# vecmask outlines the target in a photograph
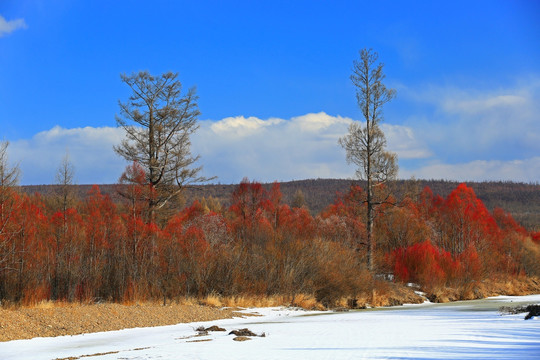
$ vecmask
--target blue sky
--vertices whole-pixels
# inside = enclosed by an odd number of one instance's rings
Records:
[[[75,167],[77,183],[111,183],[117,180],[126,164],[111,149],[123,137],[114,120],[119,101],[129,97],[129,90],[118,75],[146,69],[155,74],[171,70],[179,73],[185,88],[196,86],[200,101],[200,129],[192,140],[194,153],[199,154],[207,176],[217,175],[221,183],[239,182],[244,176],[261,181],[282,181],[307,178],[348,178],[355,174],[337,143],[351,121],[361,120],[349,78],[353,61],[361,48],[373,48],[385,64],[386,84],[397,90],[397,98],[386,106],[384,127],[390,149],[398,153],[401,178],[416,177],[465,181],[486,180],[540,181],[540,1],[417,1],[122,1],[0,0],[0,139],[8,140],[10,162],[22,168],[21,184],[51,183],[66,151]]]

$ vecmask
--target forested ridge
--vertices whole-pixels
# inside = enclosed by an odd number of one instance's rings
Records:
[[[532,184],[512,182],[468,182],[467,185],[471,187],[490,211],[498,207],[510,213],[516,221],[530,231],[540,231],[540,184]],[[281,189],[284,203],[291,204],[297,191],[302,191],[306,206],[313,215],[317,215],[335,200],[336,194],[347,192],[351,184],[365,185],[361,181],[341,179],[308,179],[292,181],[281,182]],[[197,199],[213,197],[226,207],[230,205],[231,195],[236,185],[232,184],[209,184],[193,187],[187,187],[184,192],[185,204],[190,204]],[[458,186],[459,182],[440,180],[399,180],[396,188],[414,187],[418,193],[427,186],[435,193],[445,197]],[[27,194],[39,193],[43,195],[50,195],[59,194],[62,186],[56,185],[29,185],[20,187]],[[92,185],[71,185],[74,195],[81,199],[87,198]],[[115,201],[119,201],[118,185],[100,185],[101,192],[108,195]],[[273,184],[262,184],[267,190]]]
[[[405,192],[393,202],[378,209],[375,226],[374,250],[375,272],[366,267],[364,189],[347,181],[328,181],[349,186],[318,214],[309,211],[307,198],[314,195],[313,187],[325,180],[312,180],[305,191],[303,204],[296,187],[303,182],[290,182],[293,198],[289,206],[281,189],[288,187],[277,183],[267,186],[247,181],[233,187],[227,204],[198,189],[199,200],[154,221],[146,216],[145,185],[127,185],[131,197],[116,201],[93,185],[85,196],[72,198],[64,211],[58,196],[23,193],[16,187],[1,187],[0,204],[0,300],[9,302],[32,303],[44,300],[91,301],[125,301],[161,299],[166,302],[184,296],[233,296],[241,294],[262,296],[310,294],[327,307],[340,299],[357,297],[385,287],[384,282],[415,282],[431,294],[443,289],[457,289],[458,297],[480,296],[474,292],[485,283],[500,279],[534,278],[540,276],[540,233],[528,231],[500,207],[490,212],[467,184],[459,184],[444,198],[426,187],[419,192]],[[215,185],[202,188],[223,189],[228,187]]]

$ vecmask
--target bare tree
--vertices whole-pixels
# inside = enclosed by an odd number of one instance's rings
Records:
[[[60,209],[62,216],[62,226],[59,232],[55,234],[56,249],[64,248],[60,251],[56,251],[55,256],[55,262],[53,286],[53,296],[57,297],[59,290],[59,273],[64,272],[68,298],[71,302],[74,296],[74,289],[73,285],[74,277],[72,260],[75,249],[73,239],[69,236],[68,231],[69,226],[68,221],[68,210],[74,203],[73,193],[74,177],[75,169],[69,157],[67,150],[58,168],[55,177],[56,184],[60,186],[60,193],[56,200],[56,206]],[[64,269],[58,269],[61,264]]]
[[[374,250],[373,229],[376,207],[386,201],[389,196],[378,194],[380,188],[388,181],[396,178],[398,168],[396,154],[385,150],[386,146],[386,140],[384,134],[379,125],[383,118],[383,105],[395,98],[395,89],[387,89],[382,82],[385,77],[382,63],[376,64],[379,55],[370,49],[362,49],[359,61],[354,61],[353,72],[351,79],[356,89],[356,98],[366,124],[355,122],[350,125],[348,134],[339,139],[339,143],[346,151],[347,162],[357,166],[356,175],[361,179],[367,181],[367,192],[365,201],[367,208],[366,226],[367,232],[368,264],[369,270],[374,271]]]
[[[67,151],[61,163],[58,168],[55,176],[56,184],[60,186],[60,194],[59,201],[61,210],[65,213],[69,206],[72,200],[72,186],[74,183],[74,166],[71,162]]]
[[[291,205],[291,207],[296,208],[301,208],[305,206],[306,206],[306,201],[305,196],[301,189],[297,189],[295,193],[292,200]]]
[[[18,166],[10,167],[8,163],[8,158],[7,149],[9,145],[9,141],[1,141],[0,144],[0,187],[12,187],[18,185],[19,176],[20,172]]]
[[[197,119],[200,114],[197,102],[198,98],[194,88],[189,89],[186,94],[181,94],[182,86],[177,73],[168,72],[158,76],[153,76],[146,71],[142,71],[131,75],[122,74],[120,79],[131,88],[132,93],[127,102],[119,102],[120,114],[116,118],[117,124],[126,131],[126,137],[119,146],[115,146],[114,150],[128,161],[138,163],[144,168],[147,185],[151,189],[148,199],[148,212],[150,219],[154,219],[154,212],[162,207],[172,199],[178,196],[186,185],[203,182],[211,180],[200,175],[201,167],[193,167],[199,156],[192,156],[190,149],[190,137],[198,128]]]

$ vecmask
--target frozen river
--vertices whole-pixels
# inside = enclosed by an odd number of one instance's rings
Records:
[[[501,306],[540,303],[540,295],[520,297],[497,297],[484,300],[460,302],[448,304],[427,304],[339,313],[329,312],[310,312],[285,309],[254,309],[248,311],[260,313],[262,317],[251,317],[150,328],[128,329],[119,331],[52,338],[40,338],[0,343],[0,359],[48,359],[77,358],[92,360],[117,359],[220,359],[384,359],[388,358],[417,359],[540,359],[540,319],[523,320],[525,314],[511,315],[500,315],[497,310]],[[229,331],[246,327],[258,334],[265,333],[266,337],[255,337],[248,341],[241,342],[233,341],[233,335],[227,335]],[[228,332],[212,332],[205,336],[194,337],[196,328],[200,326],[216,325],[225,328]]]

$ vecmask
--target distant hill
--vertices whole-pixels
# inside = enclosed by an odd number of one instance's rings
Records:
[[[530,231],[540,231],[540,184],[531,184],[507,182],[468,182],[468,186],[472,187],[477,195],[484,203],[489,210],[499,207],[510,213],[520,223]],[[334,202],[337,193],[345,193],[354,180],[332,179],[309,179],[281,183],[281,189],[285,202],[290,204],[299,189],[303,192],[307,206],[314,215],[319,213],[330,204]],[[230,205],[231,195],[236,185],[229,185],[213,184],[187,188],[185,192],[186,203],[191,204],[195,199],[212,196],[220,201],[222,205],[226,207]],[[445,197],[460,183],[451,181],[431,180],[416,180],[413,186],[420,191],[428,185],[434,193]],[[33,185],[31,186],[21,186],[23,191],[30,194],[37,193],[44,195],[53,195],[59,193],[59,185]],[[113,200],[120,200],[117,193],[118,185],[99,185],[101,192],[110,195]],[[88,193],[93,185],[73,185],[74,191],[78,197],[84,198]],[[411,186],[411,181],[398,181],[397,187],[398,191],[406,186]],[[265,184],[266,189],[270,188],[271,184]]]

